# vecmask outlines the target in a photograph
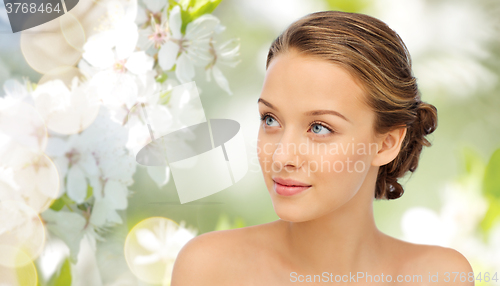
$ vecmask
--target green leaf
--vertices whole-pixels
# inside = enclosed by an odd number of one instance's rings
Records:
[[[179,0],[178,2],[179,6],[183,9],[181,10],[188,10],[190,6],[191,7],[194,4],[195,0]]]
[[[194,10],[196,10],[210,2],[212,1],[210,0],[196,0],[192,8]]]
[[[77,203],[75,202],[70,198],[69,197],[66,192],[61,198],[62,198],[66,205],[72,205]]]
[[[490,159],[486,167],[483,180],[483,192],[486,196],[490,196],[500,201],[500,149],[497,149],[493,154]]]
[[[496,223],[497,221],[500,217],[500,200],[497,200],[491,197],[488,198],[489,204],[489,206],[487,211],[483,219],[480,223],[480,228],[482,231],[486,240],[487,236],[487,235],[491,229]]]
[[[50,207],[50,209],[57,211],[59,211],[66,205],[68,206],[76,204],[75,202],[68,197],[66,193],[65,193],[58,199],[54,201]]]
[[[223,0],[215,0],[211,1],[206,0],[202,1],[198,1],[200,4],[198,5],[194,6],[190,12],[192,18],[195,19],[199,17],[204,14],[212,13],[215,9],[221,2]],[[200,3],[204,2],[206,2],[203,4]]]
[[[87,191],[87,195],[85,199],[86,200],[93,196],[93,187],[89,185],[88,186]]]
[[[164,71],[163,73],[157,76],[155,80],[160,83],[161,83],[165,82],[168,78],[168,76]]]
[[[194,20],[191,17],[190,13],[184,10],[181,10],[181,17],[182,21],[181,32],[183,35],[185,34],[186,30],[188,24]]]
[[[69,258],[66,258],[62,265],[61,266],[58,270],[51,278],[47,284],[47,286],[66,286],[71,285],[72,280],[71,271],[71,266]]]
[[[64,207],[65,203],[62,197],[58,199],[53,202],[50,207],[52,210],[59,211]]]
[[[36,285],[38,285],[39,281],[35,266],[33,263],[27,263],[26,265],[19,267],[15,267],[18,285],[35,285],[35,282],[37,283]],[[24,254],[22,258],[19,260],[24,262],[27,258],[25,254]],[[0,281],[2,280],[0,276]],[[0,284],[0,285],[4,285],[5,284]]]
[[[221,2],[223,0],[199,0],[197,1],[192,1],[188,4],[184,3],[184,6],[179,2],[181,9],[182,24],[181,31],[184,35],[188,24],[196,19],[201,16],[208,13],[212,13],[215,9]],[[187,2],[188,0],[183,1]]]
[[[60,286],[71,285],[72,280],[71,271],[71,267],[69,259],[66,259],[63,264],[59,272],[58,278],[55,281],[55,282],[54,286]]]

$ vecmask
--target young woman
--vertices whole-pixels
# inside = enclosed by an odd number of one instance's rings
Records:
[[[172,285],[286,285],[303,282],[309,285],[329,283],[349,283],[357,285],[387,285],[397,283],[409,285],[474,285],[472,269],[465,257],[455,250],[449,248],[408,243],[386,235],[378,230],[374,221],[372,204],[374,199],[396,199],[403,194],[403,189],[397,180],[408,172],[415,172],[422,147],[432,145],[426,138],[437,127],[437,109],[432,105],[421,101],[416,81],[412,74],[410,55],[400,37],[384,23],[367,15],[330,11],[308,14],[290,25],[272,44],[268,54],[265,80],[258,104],[261,115],[261,125],[258,136],[258,155],[264,178],[275,210],[280,219],[270,223],[238,229],[206,233],[193,239],[181,250],[173,270]]]

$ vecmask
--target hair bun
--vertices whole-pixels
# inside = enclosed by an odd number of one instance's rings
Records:
[[[437,109],[434,105],[423,102],[420,102],[418,106],[417,113],[417,118],[416,122],[418,127],[417,128],[421,130],[422,135],[428,135],[432,133],[436,130],[437,126]],[[424,146],[429,146],[428,144]]]

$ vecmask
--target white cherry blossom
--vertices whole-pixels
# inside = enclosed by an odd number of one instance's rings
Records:
[[[154,59],[143,51],[136,51],[136,47],[139,35],[137,26],[135,23],[135,18],[137,11],[137,4],[135,0],[127,7],[120,2],[116,1],[108,4],[108,10],[110,24],[110,28],[102,31],[90,37],[84,46],[83,59],[89,63],[90,67],[86,67],[88,73],[94,73],[90,81],[93,90],[99,97],[105,106],[116,107],[125,106],[129,108],[136,102],[139,95],[140,89],[137,77],[146,73],[152,70],[154,63]]]
[[[182,84],[191,81],[195,75],[195,65],[200,66],[205,66],[211,61],[212,57],[209,50],[211,37],[217,26],[220,22],[216,17],[210,14],[203,15],[187,25],[185,35],[182,35],[181,31],[182,23],[180,7],[176,5],[170,12],[168,23],[168,33],[164,44],[161,45],[158,54],[159,65],[164,70],[170,70],[176,64],[175,71],[177,78]],[[177,56],[179,52],[181,56]]]
[[[161,18],[161,12],[168,10],[169,6],[168,1],[162,0],[143,0],[144,6],[140,5],[138,7],[138,14],[136,20],[136,24],[142,25],[146,23],[150,23],[152,18],[154,18],[157,20]]]
[[[95,122],[88,128],[79,134],[72,135],[66,140],[58,138],[51,138],[48,145],[55,144],[59,146],[56,153],[51,154],[60,158],[56,162],[61,165],[61,169],[67,169],[65,190],[69,198],[78,204],[84,203],[87,198],[89,185],[92,189],[95,200],[90,220],[97,228],[109,226],[121,222],[116,210],[126,209],[127,203],[128,191],[127,187],[133,183],[132,175],[134,174],[136,166],[134,159],[125,147],[127,139],[127,130],[119,124],[111,120],[106,109],[102,109]]]
[[[32,94],[37,111],[40,113],[49,129],[58,133],[65,134],[74,134],[82,131],[88,127],[95,119],[98,113],[100,106],[100,102],[87,82],[82,82],[76,77],[74,77],[69,88],[59,79],[49,81],[42,84],[38,85]]]
[[[178,225],[172,221],[167,219],[157,220],[157,222],[153,228],[143,228],[135,230],[135,236],[139,247],[150,253],[146,255],[140,255],[133,257],[132,262],[135,266],[151,265],[153,267],[160,265],[164,266],[164,273],[156,273],[156,275],[161,275],[161,283],[170,283],[174,263],[177,256],[184,245],[190,240],[196,236],[197,232],[195,229],[185,227],[185,222],[183,221]],[[160,277],[151,277],[151,279],[160,280]]]
[[[223,65],[235,68],[234,67],[242,61],[237,59],[239,55],[239,45],[233,38],[219,45],[211,43],[210,45],[211,47],[210,51],[213,53],[213,59],[211,63],[205,67],[206,71],[206,77],[207,81],[211,81],[211,74],[215,79],[216,83],[226,92],[231,95],[233,94],[229,87],[229,83],[221,71],[219,67]]]
[[[177,228],[173,222],[161,220],[159,224],[152,230],[148,229],[140,229],[136,231],[136,236],[138,244],[152,253],[148,255],[135,257],[134,263],[141,265],[142,264],[151,264],[159,261],[168,262],[173,261],[183,246],[196,235],[196,230],[185,228],[185,223],[183,220]]]

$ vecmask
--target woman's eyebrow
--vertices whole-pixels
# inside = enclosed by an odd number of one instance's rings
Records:
[[[258,104],[260,102],[269,107],[270,108],[277,110],[275,111],[280,111],[270,103],[267,101],[261,98],[259,98],[258,100]]]
[[[312,111],[309,111],[304,113],[304,115],[309,116],[319,115],[328,114],[334,115],[339,117],[349,122],[350,123],[352,123],[349,119],[340,113],[336,111],[332,110],[316,110]]]
[[[329,114],[340,117],[341,118],[349,122],[349,123],[353,123],[349,119],[340,113],[336,111],[332,110],[316,110],[312,111],[309,111],[304,113],[305,116],[315,116],[320,115]],[[278,109],[272,105],[272,104],[265,100],[261,98],[258,99],[258,103],[260,102],[269,107],[278,111]]]

